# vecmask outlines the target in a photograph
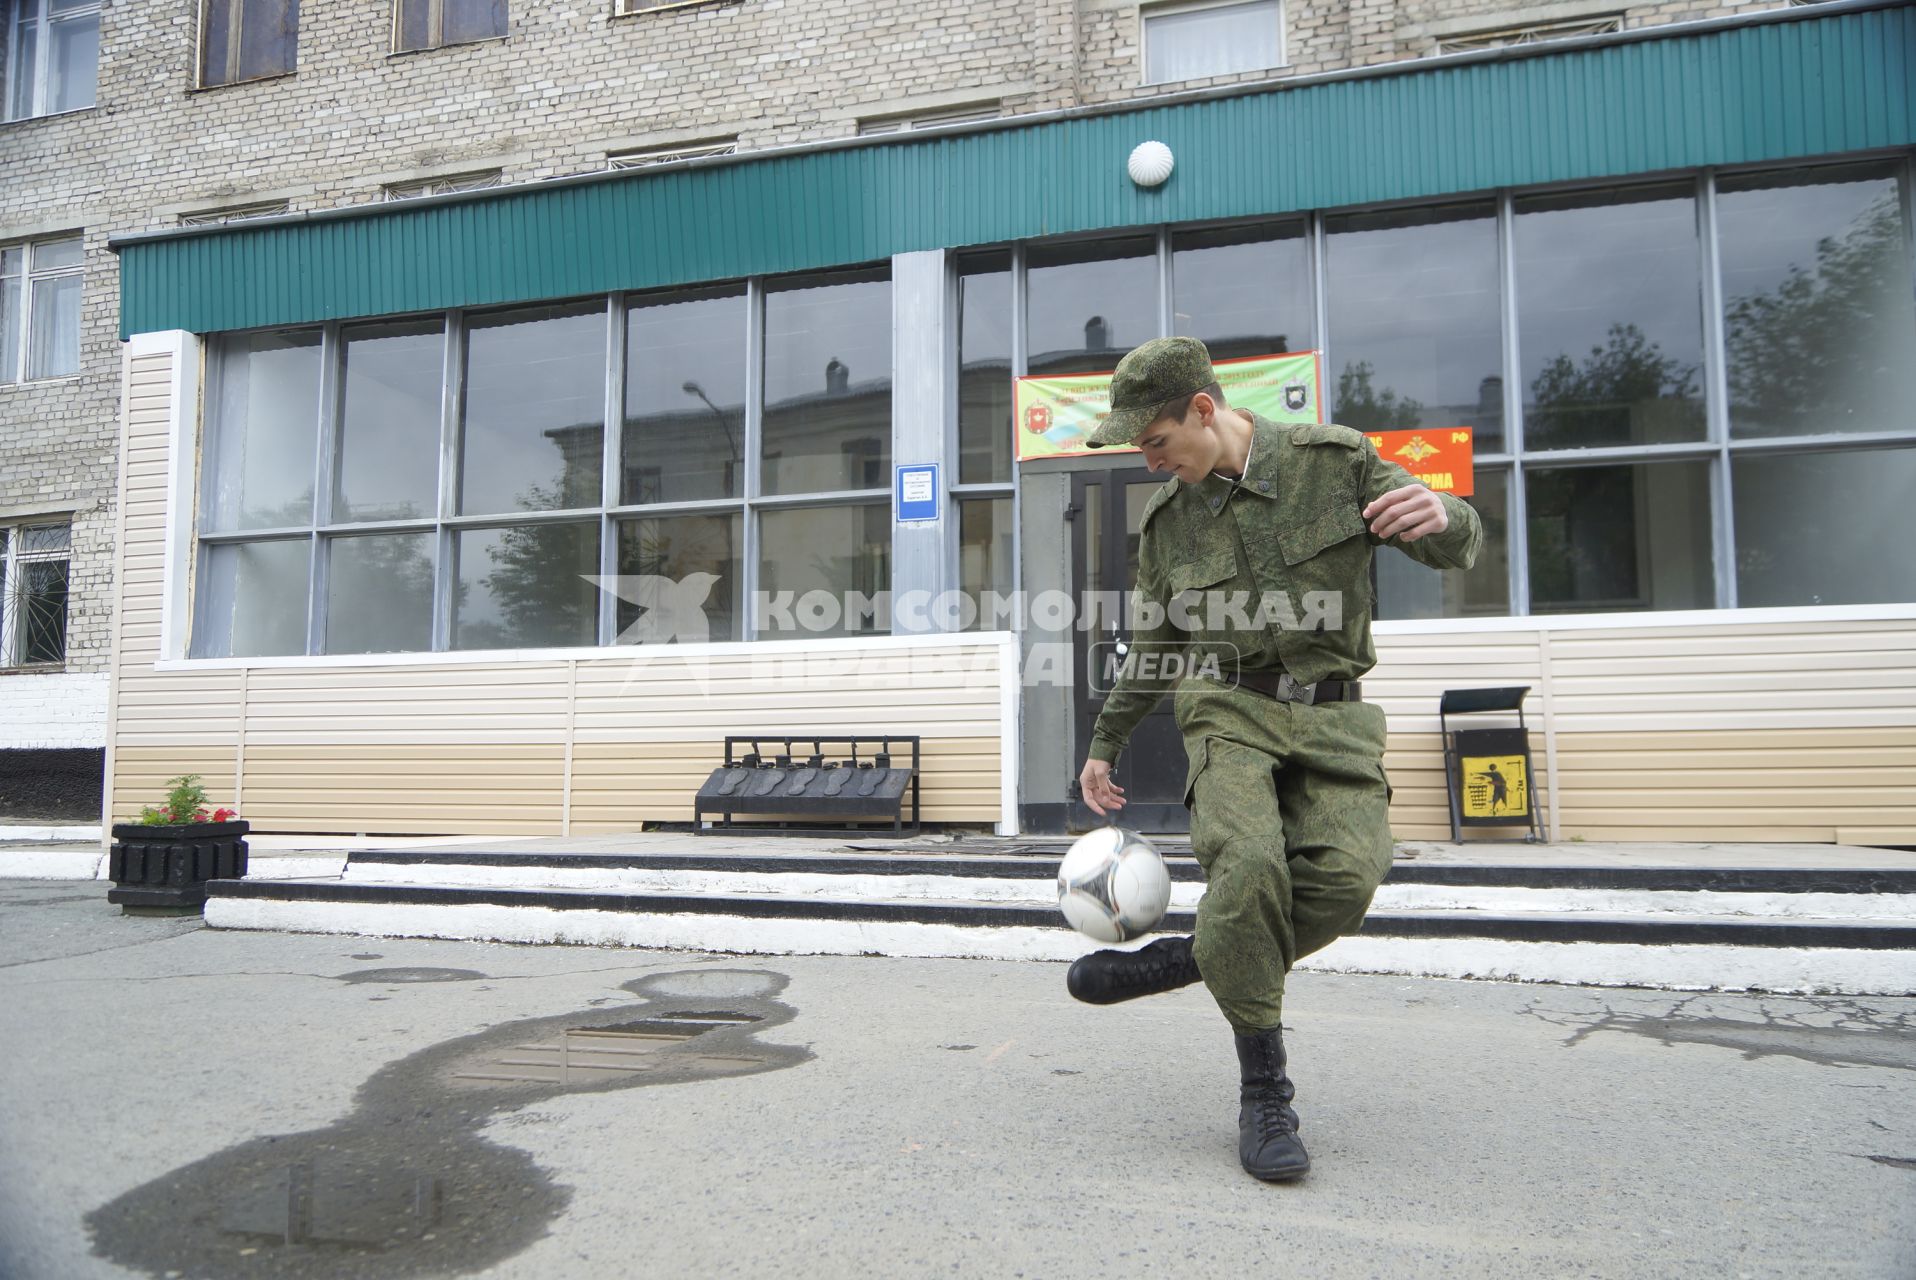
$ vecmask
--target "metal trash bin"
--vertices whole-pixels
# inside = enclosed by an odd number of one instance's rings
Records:
[[[1452,839],[1461,843],[1464,827],[1528,826],[1525,842],[1540,842],[1544,840],[1527,725],[1522,707],[1530,686],[1445,690],[1440,699],[1440,728],[1443,745]],[[1517,725],[1491,728],[1453,729],[1448,723],[1450,716],[1514,712]]]
[[[694,830],[699,834],[916,835],[920,830],[921,739],[913,734],[766,734],[726,735],[724,764],[711,771],[694,798]],[[801,753],[796,747],[809,744],[810,752]]]

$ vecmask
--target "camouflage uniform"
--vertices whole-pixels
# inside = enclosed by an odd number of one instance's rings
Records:
[[[1483,541],[1480,519],[1464,501],[1442,494],[1449,527],[1411,543],[1375,537],[1361,513],[1372,499],[1415,482],[1405,470],[1380,456],[1361,432],[1337,425],[1283,426],[1250,414],[1253,444],[1240,482],[1213,474],[1195,486],[1172,479],[1155,494],[1142,515],[1137,588],[1140,603],[1166,607],[1161,623],[1133,634],[1132,655],[1183,647],[1190,657],[1218,656],[1221,677],[1145,678],[1128,664],[1097,721],[1089,757],[1114,762],[1135,726],[1177,682],[1175,713],[1190,761],[1184,801],[1193,812],[1192,843],[1209,883],[1199,911],[1194,954],[1204,982],[1239,1033],[1278,1027],[1286,974],[1296,960],[1357,929],[1391,861],[1383,710],[1373,702],[1287,702],[1229,683],[1232,672],[1287,673],[1299,684],[1357,679],[1372,667],[1370,564],[1374,546],[1385,540],[1432,568],[1470,568]],[[1166,385],[1190,390],[1198,371],[1174,366],[1209,357],[1192,339],[1168,339]],[[1242,592],[1248,603],[1240,614],[1189,607],[1192,593],[1211,601]],[[1130,423],[1106,424],[1093,443],[1128,443],[1142,432],[1135,415]],[[1333,598],[1342,617],[1324,615]]]

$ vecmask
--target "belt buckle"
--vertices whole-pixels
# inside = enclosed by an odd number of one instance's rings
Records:
[[[1277,694],[1279,699],[1309,706],[1314,705],[1317,691],[1315,684],[1307,685],[1299,684],[1288,671],[1279,674]]]

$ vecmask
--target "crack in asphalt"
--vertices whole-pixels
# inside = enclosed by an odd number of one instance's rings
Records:
[[[1699,1044],[1739,1050],[1747,1062],[1767,1057],[1791,1057],[1838,1069],[1861,1066],[1916,1071],[1916,1001],[1899,1010],[1870,1007],[1847,997],[1790,996],[1786,1005],[1777,998],[1757,996],[1754,1017],[1727,1017],[1716,1011],[1719,1003],[1742,1004],[1712,992],[1677,999],[1662,1013],[1620,1011],[1604,1000],[1599,1014],[1547,1009],[1535,1001],[1521,1011],[1549,1025],[1574,1028],[1562,1044],[1574,1048],[1599,1032],[1623,1032],[1655,1039],[1668,1046]]]

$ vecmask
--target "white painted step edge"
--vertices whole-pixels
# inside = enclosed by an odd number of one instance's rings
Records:
[[[1023,927],[989,928],[895,922],[848,922],[471,905],[339,903],[215,897],[207,902],[206,922],[210,927],[338,934],[592,945],[776,955],[819,954],[1069,961],[1098,945],[1066,930]],[[1891,995],[1916,995],[1916,958],[1893,951],[1580,943],[1538,943],[1467,939],[1403,939],[1347,937],[1300,963],[1301,970],[1700,990],[1760,990],[1780,992]]]

